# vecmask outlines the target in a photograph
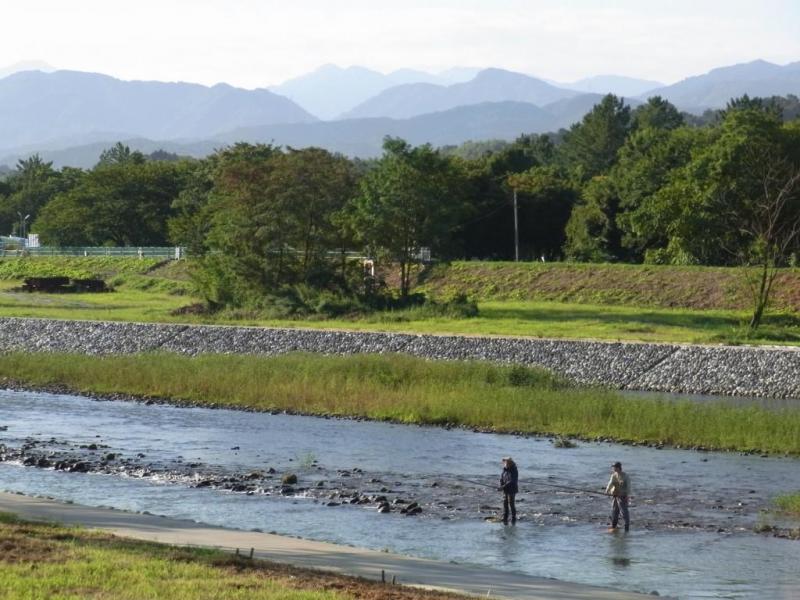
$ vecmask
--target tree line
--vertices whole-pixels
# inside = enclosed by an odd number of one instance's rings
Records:
[[[181,245],[201,259],[208,297],[221,304],[255,301],[267,291],[295,285],[341,290],[363,285],[349,258],[351,251],[398,266],[401,297],[410,293],[411,270],[421,247],[428,247],[437,259],[473,258],[507,260],[514,258],[513,193],[518,197],[519,249],[521,259],[716,265],[755,265],[764,273],[753,281],[754,289],[770,287],[775,267],[796,263],[800,246],[800,123],[797,98],[735,98],[725,109],[692,118],[658,96],[635,108],[608,94],[577,124],[555,134],[525,135],[512,142],[469,143],[459,148],[412,147],[401,139],[386,138],[380,159],[354,160],[316,148],[298,149],[240,143],[220,150],[201,161],[160,153],[147,157],[120,144],[104,152],[94,169],[54,168],[36,155],[21,162],[0,181],[0,232],[18,232],[25,214],[43,243],[53,245]]]

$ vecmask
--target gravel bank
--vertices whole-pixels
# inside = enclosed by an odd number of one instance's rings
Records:
[[[800,398],[800,349],[789,348],[703,346],[658,344],[423,335],[287,329],[49,320],[40,319],[2,318],[0,322],[0,351],[75,352],[96,355],[162,351],[193,355],[204,353],[236,353],[272,355],[297,351],[340,354],[400,352],[431,359],[450,360],[483,360],[545,367],[581,383],[604,385],[624,389],[670,392],[754,396],[776,398]]]

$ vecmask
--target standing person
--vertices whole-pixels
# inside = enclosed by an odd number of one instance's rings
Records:
[[[620,462],[615,462],[612,466],[612,474],[606,489],[606,494],[613,495],[611,525],[610,531],[615,531],[618,526],[619,517],[621,512],[623,519],[625,532],[629,531],[630,524],[629,511],[629,499],[631,488],[630,477],[622,470],[622,466]]]
[[[511,457],[505,457],[502,459],[503,469],[500,479],[500,488],[503,492],[504,496],[503,507],[504,511],[503,516],[503,523],[507,525],[510,511],[512,525],[516,522],[516,514],[515,497],[518,492],[518,469]]]

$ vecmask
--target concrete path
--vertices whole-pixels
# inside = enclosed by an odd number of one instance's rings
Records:
[[[186,521],[109,509],[81,506],[14,494],[0,493],[0,511],[14,513],[27,520],[50,521],[99,529],[121,536],[176,545],[212,547],[230,550],[238,548],[247,553],[254,547],[256,557],[276,562],[380,580],[382,569],[390,581],[393,576],[402,584],[441,589],[486,597],[538,600],[641,600],[650,596],[576,584],[471,566],[423,559],[263,533],[224,529]]]

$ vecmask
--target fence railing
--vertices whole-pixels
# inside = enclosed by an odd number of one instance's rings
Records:
[[[100,256],[123,257],[152,258],[171,259],[178,260],[186,257],[185,248],[181,247],[51,247],[41,246],[43,247],[13,248],[0,247],[0,256],[6,257],[39,256]]]

